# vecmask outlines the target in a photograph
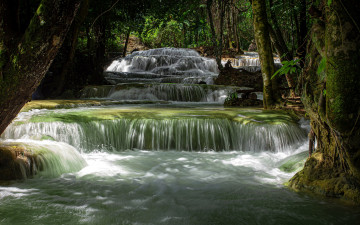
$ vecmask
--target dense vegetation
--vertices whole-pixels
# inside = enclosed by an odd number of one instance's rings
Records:
[[[360,3],[356,0],[315,0],[311,1],[301,0],[251,0],[139,0],[135,1],[113,0],[82,0],[80,7],[77,1],[56,1],[52,0],[32,1],[21,0],[17,1],[6,0],[0,3],[0,103],[1,133],[31,96],[54,60],[42,84],[44,97],[57,97],[63,95],[74,96],[79,89],[87,84],[105,84],[102,74],[104,66],[114,57],[126,54],[129,37],[137,37],[147,48],[167,47],[208,48],[209,56],[216,58],[221,70],[220,60],[224,52],[240,53],[256,40],[262,64],[265,100],[264,104],[265,108],[279,107],[281,100],[276,79],[282,73],[285,77],[292,96],[301,96],[312,125],[312,132],[318,143],[316,154],[308,160],[303,171],[292,180],[291,186],[298,189],[306,189],[333,196],[341,196],[360,203],[360,187],[359,110],[360,100],[359,85],[360,33],[358,21],[360,21]],[[275,71],[272,57],[275,52],[280,56],[285,67],[274,76]]]

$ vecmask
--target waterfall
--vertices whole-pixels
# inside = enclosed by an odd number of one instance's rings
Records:
[[[114,85],[103,85],[101,86],[86,86],[81,92],[81,97],[82,99],[95,98],[106,98],[109,94],[112,89],[113,89]]]
[[[102,98],[116,100],[136,100],[159,101],[169,101],[192,102],[214,102],[223,103],[228,94],[236,90],[242,88],[228,86],[228,87],[220,85],[208,85],[186,84],[137,84],[122,84],[102,86],[89,86],[84,88],[81,93],[81,98],[86,99]]]
[[[31,123],[16,125],[11,125],[4,134],[4,138],[21,138],[48,135],[58,141],[65,142],[77,148],[86,151],[90,151],[102,149],[114,151],[120,151],[128,149],[157,150],[198,151],[269,151],[278,152],[285,151],[295,145],[302,143],[306,138],[305,132],[296,124],[291,123],[269,124],[262,124],[250,123],[244,124],[226,119],[221,119],[199,118],[202,116],[197,116],[198,118],[189,118],[149,119],[145,118],[131,119],[124,118],[115,120],[94,121],[73,123],[55,122],[47,122]]]
[[[241,68],[246,70],[250,72],[257,72],[261,70],[261,66],[259,56],[257,52],[246,52],[242,55],[236,57],[238,58],[225,58],[221,61],[224,67],[228,60],[232,61],[231,62],[232,67],[237,68]],[[277,68],[280,67],[281,67],[280,59],[278,57],[274,57],[274,62]]]
[[[225,98],[226,98],[228,93],[234,90],[234,87],[215,86],[199,85],[190,85],[168,84],[146,84],[142,85],[130,86],[126,84],[119,84],[109,93],[108,98],[116,100],[150,100],[154,101],[161,100],[170,101],[193,102],[224,102]]]
[[[27,139],[13,140],[9,139],[2,142],[2,145],[9,146],[19,146],[25,149],[26,152],[30,152],[31,158],[28,158],[27,165],[23,164],[21,160],[16,161],[19,163],[22,176],[25,180],[29,174],[27,171],[30,167],[33,171],[30,173],[43,177],[56,177],[60,175],[65,173],[76,172],[80,170],[86,166],[86,162],[74,147],[69,145],[65,143],[52,141],[48,140],[40,141]]]
[[[122,59],[116,60],[106,69],[106,77],[110,82],[115,83],[144,82],[162,82],[163,79],[168,79],[173,77],[179,79],[176,81],[181,82],[186,78],[194,77],[194,81],[212,82],[210,77],[215,77],[219,73],[215,60],[203,57],[200,56],[195,50],[187,49],[165,48],[161,48],[157,49],[153,49],[144,51],[138,51],[131,54]]]

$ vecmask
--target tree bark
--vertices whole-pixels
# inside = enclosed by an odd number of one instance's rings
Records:
[[[128,44],[131,31],[130,28],[129,28],[127,32],[126,37],[125,43],[122,56],[125,57],[126,56],[127,48]]]
[[[303,68],[305,63],[306,49],[306,45],[307,27],[307,20],[306,15],[307,5],[306,0],[300,0],[300,13],[299,28],[298,47],[297,51],[297,55],[300,60],[300,64],[301,68]]]
[[[269,24],[269,30],[271,39],[278,54],[280,58],[281,62],[285,60],[288,61],[293,60],[293,56],[291,52],[289,50],[286,44],[279,26],[278,23],[274,10],[270,9],[271,14],[270,12],[272,22],[274,27],[274,30]],[[294,78],[295,77],[290,74],[285,74],[286,80],[289,88],[291,88],[290,91],[290,96],[292,97],[296,96],[293,88],[295,87]],[[273,6],[273,0],[270,0],[270,8],[274,7]]]
[[[21,109],[31,98],[32,93],[34,92],[41,81],[58,51],[73,20],[75,16],[81,0],[43,0],[22,37],[17,43],[16,47],[10,50],[11,53],[9,59],[2,68],[2,79],[0,82],[0,135],[5,129],[16,116]],[[0,34],[4,32],[1,26]]]
[[[329,6],[327,1],[323,0],[319,5],[312,5],[322,13],[313,18],[315,22],[312,28],[312,39],[308,49],[310,55],[307,59],[303,76],[305,81],[302,101],[311,120],[311,128],[314,132],[317,142],[316,150],[305,164],[304,169],[295,175],[290,181],[290,187],[300,190],[309,190],[323,195],[344,198],[360,205],[360,101],[360,80],[359,76],[360,66],[360,31],[358,21],[360,21],[360,2],[356,0],[343,1],[339,0],[333,0]],[[319,64],[325,63],[325,67],[320,68]]]
[[[263,89],[264,101],[263,99],[265,109],[269,108],[273,108],[278,102],[280,97],[275,79],[271,80],[271,77],[274,73],[274,63],[269,34],[268,22],[267,18],[266,9],[266,5],[265,0],[252,0],[252,5],[254,20],[255,39],[258,48],[259,56],[261,64],[261,68],[263,79],[264,88]]]
[[[214,45],[214,48],[216,57],[216,61],[219,69],[221,70],[223,67],[221,63],[221,53],[219,50],[220,47],[220,43],[217,37],[214,25],[213,18],[211,10],[213,2],[213,0],[207,0],[207,12],[209,20],[210,27],[212,36],[212,41]],[[223,41],[221,40],[220,40],[221,42]]]

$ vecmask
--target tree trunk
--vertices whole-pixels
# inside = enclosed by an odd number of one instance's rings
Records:
[[[80,0],[43,0],[31,21],[20,41],[17,42],[16,48],[10,50],[11,53],[7,61],[2,68],[2,80],[0,80],[0,135],[5,129],[16,116],[23,106],[31,99],[31,95],[37,88],[57,53],[74,18],[80,4]],[[0,33],[4,33],[3,26],[0,26]],[[0,20],[4,21],[3,14],[1,16]]]
[[[209,20],[209,22],[211,30],[212,37],[212,41],[214,45],[214,49],[216,57],[216,61],[219,69],[221,70],[223,67],[221,63],[221,53],[219,53],[220,44],[216,34],[214,25],[213,21],[213,17],[211,12],[211,8],[213,3],[213,0],[207,0],[207,12]],[[220,54],[220,58],[219,56]],[[222,43],[222,40],[221,41]]]
[[[281,62],[285,60],[288,61],[293,60],[293,56],[291,52],[289,50],[286,44],[279,26],[278,23],[274,10],[270,9],[271,14],[270,12],[272,22],[274,27],[274,30],[269,24],[269,30],[271,39],[278,54],[280,58]],[[285,74],[286,80],[289,88],[293,88],[295,87],[294,78],[295,77],[290,74]],[[293,89],[290,89],[290,96],[293,97],[295,96],[295,93]],[[270,0],[270,8],[274,7],[273,6],[273,0]]]
[[[130,36],[131,30],[129,27],[127,34],[126,33],[126,38],[124,47],[122,56],[125,57],[126,55],[128,44]]]
[[[360,80],[359,76],[360,66],[359,62],[360,58],[360,31],[358,23],[360,19],[360,2],[356,0],[343,1],[333,0],[328,7],[328,1],[323,0],[320,4],[312,6],[323,12],[315,20],[312,30],[312,40],[308,50],[310,56],[307,60],[304,74],[305,86],[303,101],[307,112],[311,119],[311,127],[315,134],[317,142],[317,149],[307,161],[303,170],[298,173],[291,179],[289,184],[293,188],[301,190],[307,190],[328,196],[341,197],[360,204],[360,104]],[[321,71],[318,70],[320,62],[326,65]]]
[[[271,77],[274,73],[274,63],[269,34],[268,22],[267,18],[266,9],[266,5],[265,0],[253,0],[252,5],[254,20],[255,38],[259,54],[261,64],[261,68],[263,79],[264,88],[263,89],[264,101],[263,99],[265,109],[275,107],[280,97],[275,79],[271,80]]]
[[[304,67],[306,52],[306,45],[307,27],[307,22],[306,15],[307,5],[306,0],[300,0],[300,13],[299,28],[298,47],[297,51],[297,55],[300,60],[300,65],[302,69]]]

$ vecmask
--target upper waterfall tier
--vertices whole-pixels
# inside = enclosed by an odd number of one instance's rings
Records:
[[[219,72],[217,67],[216,60],[202,57],[194,50],[190,49],[164,48],[160,48],[158,49],[154,49],[143,51],[138,51],[121,59],[113,61],[111,65],[106,70],[106,72],[116,72],[112,74],[108,74],[107,79],[114,83],[143,82],[161,82],[164,78],[168,82],[172,80],[176,80],[180,83],[193,83],[202,82],[211,83],[211,77],[217,76]],[[120,79],[116,79],[118,75]]]
[[[86,86],[81,92],[81,98],[87,99],[90,98],[104,98],[121,101],[128,100],[162,101],[192,102],[214,102],[223,103],[228,94],[238,90],[248,89],[244,87],[226,86],[221,85],[179,84],[140,84],[132,83],[130,84],[122,84],[102,86]],[[263,98],[259,95],[259,99]]]
[[[246,52],[242,55],[240,55],[235,58],[223,58],[222,61],[223,67],[229,60],[231,63],[232,67],[237,68],[242,68],[248,71],[252,72],[256,72],[260,70],[260,65],[261,67],[259,56],[260,55],[256,52]],[[276,68],[280,68],[282,65],[280,61],[279,57],[274,57],[274,61]]]

